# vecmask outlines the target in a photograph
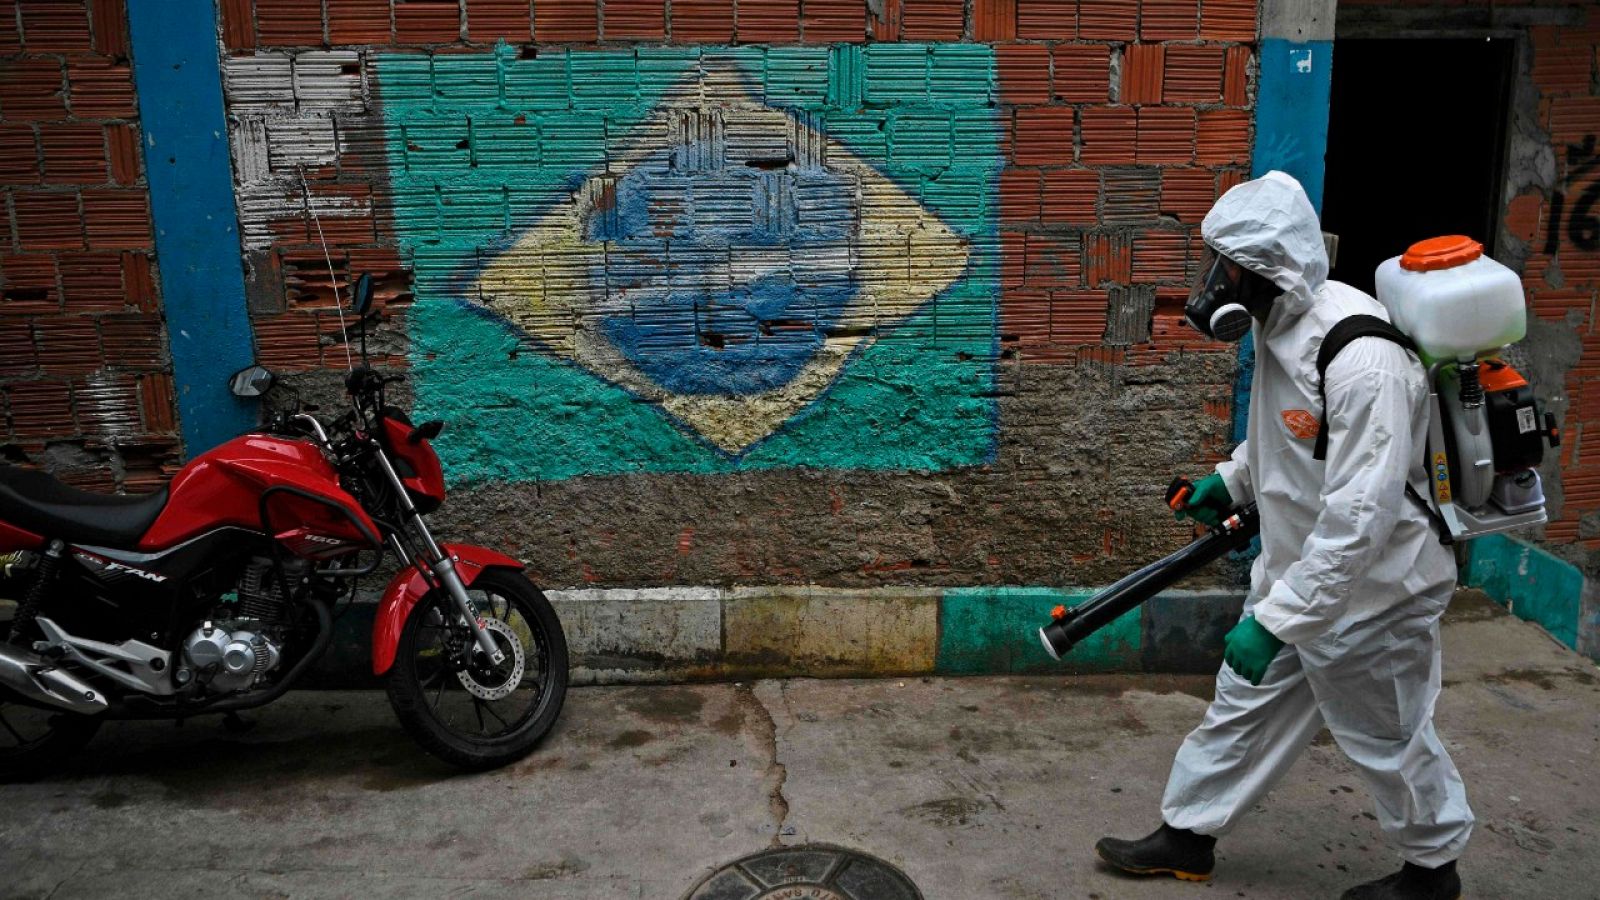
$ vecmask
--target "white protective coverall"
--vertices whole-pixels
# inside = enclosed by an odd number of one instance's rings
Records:
[[[1407,480],[1427,496],[1423,451],[1428,419],[1425,369],[1405,349],[1383,338],[1358,338],[1341,352],[1327,370],[1329,449],[1325,463],[1313,459],[1315,424],[1321,413],[1315,365],[1322,338],[1338,320],[1357,313],[1389,318],[1379,302],[1354,288],[1327,279],[1328,263],[1315,210],[1297,180],[1279,171],[1228,190],[1202,222],[1202,237],[1213,249],[1271,280],[1283,291],[1265,322],[1253,325],[1256,356],[1246,441],[1217,469],[1236,504],[1255,500],[1261,513],[1262,551],[1254,563],[1246,612],[1286,644],[1256,687],[1223,666],[1209,712],[1177,752],[1161,807],[1167,824],[1209,835],[1224,835],[1276,783],[1325,723],[1374,796],[1379,824],[1407,861],[1433,868],[1459,857],[1474,824],[1460,776],[1435,732],[1432,717],[1440,686],[1439,619],[1453,593],[1456,563],[1418,504],[1403,493]]]

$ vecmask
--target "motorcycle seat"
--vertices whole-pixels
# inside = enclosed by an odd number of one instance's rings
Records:
[[[72,543],[126,549],[134,547],[167,505],[168,491],[164,488],[153,493],[140,495],[112,495],[83,491],[67,485],[45,472],[0,464],[0,520],[48,538],[57,538]]]

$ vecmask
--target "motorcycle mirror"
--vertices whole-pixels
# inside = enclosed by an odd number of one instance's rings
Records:
[[[351,302],[352,310],[358,317],[364,317],[372,310],[373,292],[372,279],[369,273],[363,273],[358,278],[353,289]]]
[[[275,377],[272,372],[264,367],[257,365],[238,371],[231,379],[230,390],[238,398],[258,398],[267,393],[275,381]]]

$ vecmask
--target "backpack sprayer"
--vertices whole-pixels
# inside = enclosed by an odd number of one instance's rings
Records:
[[[1357,337],[1383,337],[1416,352],[1428,369],[1430,419],[1426,450],[1430,498],[1413,495],[1436,523],[1443,544],[1546,523],[1547,517],[1538,467],[1547,447],[1559,447],[1560,433],[1553,415],[1542,411],[1527,380],[1498,355],[1508,345],[1525,337],[1526,311],[1520,279],[1513,271],[1482,254],[1482,245],[1464,236],[1446,236],[1418,242],[1377,269],[1377,299],[1386,307],[1392,324],[1371,316],[1354,316],[1335,325],[1324,340],[1317,363],[1320,382],[1336,353]],[[1232,511],[1218,526],[1177,552],[1136,571],[1076,607],[1056,606],[1050,623],[1038,631],[1047,652],[1058,660],[1078,643],[1146,600],[1230,551],[1242,549],[1260,530],[1257,508],[1252,504]],[[1174,510],[1182,509],[1193,486],[1180,478],[1168,489],[1167,502]],[[1328,428],[1323,421],[1314,457],[1325,458]]]

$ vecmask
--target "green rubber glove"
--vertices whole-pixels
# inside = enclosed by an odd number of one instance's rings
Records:
[[[1256,621],[1252,615],[1243,619],[1226,634],[1224,660],[1227,665],[1253,685],[1260,684],[1269,665],[1285,644]]]
[[[1194,487],[1185,507],[1174,514],[1178,518],[1187,517],[1209,527],[1216,527],[1227,512],[1233,508],[1234,503],[1221,475],[1214,473],[1195,482]]]

